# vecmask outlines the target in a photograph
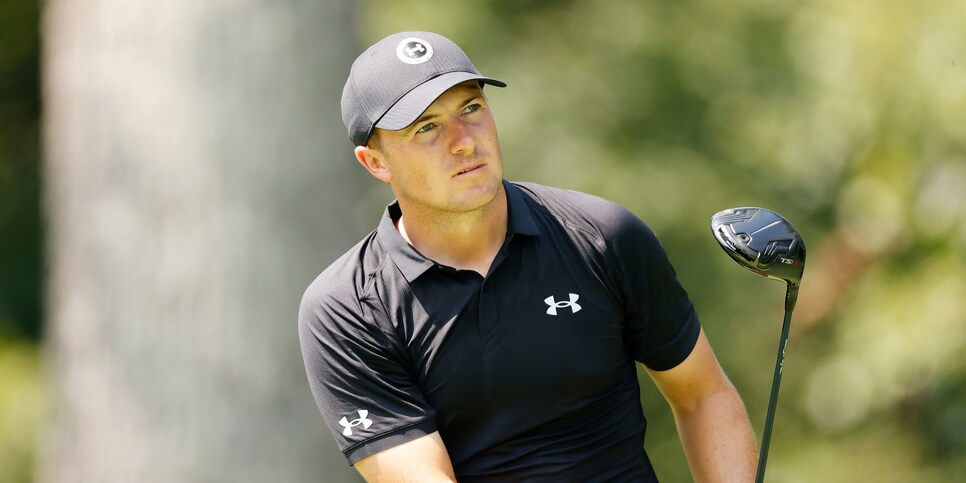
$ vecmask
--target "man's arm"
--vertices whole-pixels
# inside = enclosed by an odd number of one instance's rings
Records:
[[[753,432],[745,409],[739,395],[718,364],[703,329],[690,355],[679,365],[667,371],[648,371],[654,381],[670,404],[684,449],[694,478],[696,482],[753,482],[757,463],[756,446]]]
[[[456,482],[455,474],[451,461],[441,438],[437,431],[427,435],[377,453],[358,461],[354,466],[368,482]]]

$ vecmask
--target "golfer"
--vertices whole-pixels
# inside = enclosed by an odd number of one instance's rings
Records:
[[[495,121],[482,87],[507,85],[480,73],[456,43],[430,32],[401,32],[375,43],[355,60],[344,88],[341,111],[358,162],[375,178],[389,185],[396,198],[387,208],[377,228],[320,274],[304,292],[299,317],[299,336],[309,383],[323,418],[349,462],[369,481],[658,481],[644,448],[646,422],[640,402],[636,363],[642,363],[670,404],[695,481],[744,482],[753,480],[756,461],[754,437],[741,399],[719,366],[692,306],[656,236],[643,221],[617,204],[582,193],[505,180]],[[552,163],[553,159],[533,159],[526,162]]]

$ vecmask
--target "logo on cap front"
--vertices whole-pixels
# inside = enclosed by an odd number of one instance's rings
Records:
[[[433,56],[433,49],[431,45],[422,39],[414,38],[406,38],[399,43],[396,50],[397,57],[403,62],[409,64],[419,64],[427,61]]]

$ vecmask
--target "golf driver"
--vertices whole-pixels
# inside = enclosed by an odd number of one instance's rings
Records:
[[[802,237],[790,222],[779,214],[764,208],[752,207],[741,207],[724,210],[714,215],[711,220],[711,229],[717,241],[724,251],[740,265],[759,275],[786,282],[785,312],[765,424],[763,432],[756,478],[756,483],[763,481],[775,413],[792,313],[797,300],[805,261],[805,246]]]

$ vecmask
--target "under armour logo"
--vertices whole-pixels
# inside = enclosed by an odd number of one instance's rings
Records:
[[[368,429],[372,424],[372,421],[368,417],[368,410],[358,410],[359,418],[349,421],[348,421],[346,417],[342,417],[339,424],[344,427],[343,434],[345,436],[353,436],[352,428],[361,424],[364,429]]]
[[[408,64],[419,64],[427,61],[433,56],[433,49],[431,44],[419,38],[405,38],[397,45],[396,54],[399,60]]]
[[[404,47],[404,51],[406,56],[412,58],[417,58],[422,56],[426,52],[426,48],[421,43],[415,42],[411,42]]]
[[[579,297],[577,294],[569,293],[569,301],[565,301],[557,302],[553,296],[547,297],[544,301],[549,307],[546,312],[547,314],[557,316],[557,308],[570,308],[573,314],[581,310],[581,306],[576,303]]]

